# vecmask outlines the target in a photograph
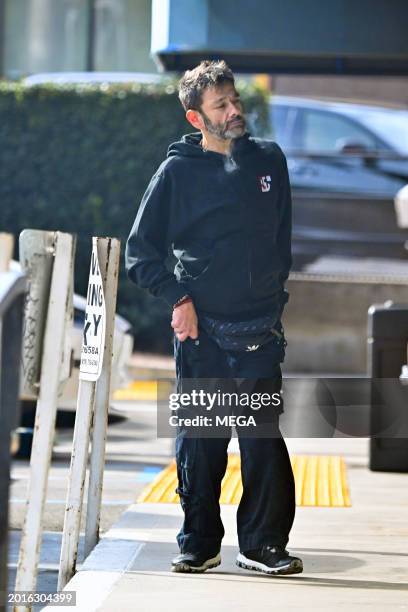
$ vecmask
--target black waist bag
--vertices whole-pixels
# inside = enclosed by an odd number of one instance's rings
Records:
[[[276,321],[275,317],[264,316],[245,321],[234,322],[222,321],[202,314],[199,321],[206,332],[216,341],[220,348],[225,350],[248,351],[254,351],[266,343],[273,342],[280,346],[286,346],[286,342],[284,338],[284,332],[280,320]]]

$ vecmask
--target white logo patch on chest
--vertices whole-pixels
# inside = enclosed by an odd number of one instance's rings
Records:
[[[258,179],[261,189],[262,192],[269,192],[271,187],[271,178],[270,174],[265,176],[259,176]]]

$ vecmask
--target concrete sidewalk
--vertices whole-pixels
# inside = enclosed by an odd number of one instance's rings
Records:
[[[175,504],[136,504],[129,507],[115,526],[108,531],[66,588],[77,592],[77,610],[89,612],[93,610],[111,611],[136,609],[142,612],[170,612],[189,609],[198,612],[212,610],[219,612],[272,608],[280,610],[385,610],[393,607],[398,610],[408,609],[408,475],[402,474],[372,472],[368,470],[368,441],[363,439],[287,439],[289,453],[340,454],[346,461],[352,506],[348,508],[298,507],[288,549],[303,558],[304,574],[284,577],[271,577],[240,569],[234,564],[238,549],[235,524],[236,506],[222,506],[222,516],[226,532],[221,553],[223,562],[218,568],[199,575],[170,573],[170,560],[177,552],[175,537],[181,522],[181,508]],[[235,439],[231,445],[236,449]]]

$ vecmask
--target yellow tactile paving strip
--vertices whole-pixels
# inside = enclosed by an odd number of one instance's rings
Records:
[[[312,455],[295,455],[290,457],[296,485],[296,505],[301,506],[346,507],[351,506],[345,463],[342,457],[338,456]],[[176,461],[173,461],[147,486],[137,500],[140,503],[179,503],[179,496],[175,492],[177,485]],[[221,504],[238,504],[242,494],[242,487],[240,469],[240,456],[235,454],[229,454],[227,471],[222,482],[222,487],[220,500]]]
[[[113,395],[113,400],[132,401],[157,401],[157,381],[140,380],[131,383],[125,388],[116,390]]]

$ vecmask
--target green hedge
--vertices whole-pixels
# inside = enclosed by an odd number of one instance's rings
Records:
[[[18,84],[0,83],[0,230],[17,234],[24,228],[53,229],[75,233],[77,237],[77,250],[75,271],[75,290],[85,296],[86,291],[92,235],[116,236],[122,240],[122,261],[117,310],[133,324],[136,348],[145,350],[171,352],[170,311],[164,302],[150,297],[127,279],[123,263],[124,246],[141,198],[151,176],[166,154],[168,145],[193,129],[186,121],[175,90],[175,83],[168,82],[161,85],[131,85],[56,87],[51,85],[28,88]],[[257,129],[261,131],[267,124],[266,100],[263,92],[245,84],[239,86],[247,112],[257,118]]]

